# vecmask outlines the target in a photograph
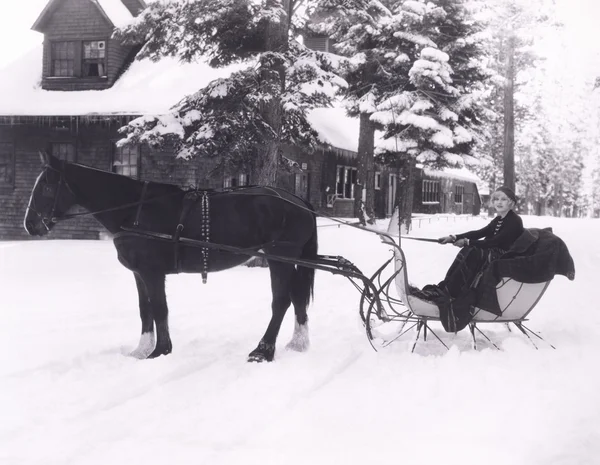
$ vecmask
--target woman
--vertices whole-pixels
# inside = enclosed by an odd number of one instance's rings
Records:
[[[462,234],[445,236],[439,239],[439,243],[446,244],[451,243],[456,246],[462,248],[449,269],[444,280],[437,285],[427,285],[421,290],[415,289],[414,296],[428,300],[436,300],[442,297],[448,297],[456,299],[467,294],[471,288],[476,287],[480,275],[489,263],[504,254],[524,231],[522,220],[513,210],[517,201],[516,195],[510,188],[500,187],[491,195],[491,203],[496,210],[497,216],[485,227],[479,230],[471,231]]]

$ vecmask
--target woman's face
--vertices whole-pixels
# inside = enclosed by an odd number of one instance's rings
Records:
[[[513,208],[514,203],[505,193],[500,191],[497,191],[493,193],[491,200],[493,206],[498,214],[504,216],[509,210]]]

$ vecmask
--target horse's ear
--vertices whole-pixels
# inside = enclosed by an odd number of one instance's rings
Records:
[[[39,153],[42,165],[45,166],[51,165],[50,164],[50,157],[47,152],[43,151],[39,151]]]

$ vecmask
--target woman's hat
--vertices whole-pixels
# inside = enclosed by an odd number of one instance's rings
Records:
[[[502,186],[498,188],[494,191],[499,192],[497,191],[502,192],[511,200],[516,203],[517,201],[517,197],[513,190],[507,187]]]

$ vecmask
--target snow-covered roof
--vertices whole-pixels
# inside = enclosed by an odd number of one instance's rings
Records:
[[[308,116],[309,121],[313,127],[317,129],[321,141],[326,144],[339,148],[352,151],[357,151],[358,144],[359,122],[358,118],[351,118],[346,115],[345,109],[338,107],[321,108],[311,111]]]
[[[96,0],[99,5],[109,19],[113,24],[117,28],[123,27],[130,23],[134,17],[121,0]]]
[[[105,16],[107,20],[111,22],[114,27],[122,27],[128,24],[134,17],[121,0],[88,0],[98,7],[101,13]],[[46,18],[58,5],[61,0],[50,0],[31,28],[41,32],[41,28]]]
[[[146,59],[133,62],[111,89],[82,91],[48,91],[41,88],[42,62],[43,47],[39,46],[15,62],[0,73],[0,116],[36,116],[71,115],[76,116],[100,114],[125,115],[159,114],[165,113],[185,96],[193,93],[216,78],[229,76],[239,65],[215,70],[205,63],[183,64],[172,58],[166,58],[156,62]]]
[[[424,168],[423,170],[425,174],[431,177],[444,177],[472,182],[479,185],[482,181],[478,176],[470,171],[466,168],[462,167],[463,168],[447,168],[440,170],[435,170],[428,168]]]

